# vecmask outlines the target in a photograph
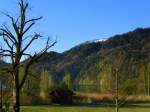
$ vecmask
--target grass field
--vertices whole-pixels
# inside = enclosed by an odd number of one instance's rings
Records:
[[[73,106],[75,107],[70,107],[54,106],[24,106],[21,108],[21,112],[115,112],[115,109],[114,108],[106,107],[79,107]],[[125,108],[121,108],[119,112],[150,112],[150,107],[129,107],[127,108],[126,106]]]

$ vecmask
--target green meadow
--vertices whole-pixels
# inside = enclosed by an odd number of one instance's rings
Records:
[[[88,107],[84,106],[86,107],[82,106],[83,107],[79,106],[80,107],[76,106],[67,107],[63,106],[25,106],[21,107],[21,112],[115,112],[115,108],[109,107]],[[150,112],[150,107],[123,107],[125,108],[120,108],[120,111],[118,112]]]

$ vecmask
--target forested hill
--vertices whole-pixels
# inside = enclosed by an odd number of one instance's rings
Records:
[[[65,74],[69,74],[71,77],[74,83],[91,84],[102,84],[100,85],[105,87],[109,86],[104,83],[104,82],[109,79],[111,84],[111,78],[113,81],[113,70],[116,68],[120,69],[119,70],[120,80],[125,82],[129,80],[130,79],[140,80],[142,82],[138,84],[143,84],[144,80],[146,74],[148,69],[148,65],[150,62],[150,28],[144,28],[146,29],[139,28],[135,30],[124,34],[118,35],[116,35],[110,38],[105,41],[97,41],[87,42],[74,47],[71,49],[65,52],[61,53],[54,52],[46,53],[36,65],[38,67],[46,69],[52,74],[55,79],[55,80],[60,81],[63,77]]]
[[[102,91],[106,91],[107,90],[113,86],[114,78],[114,71],[117,67],[119,76],[119,80],[123,85],[130,84],[138,91],[142,92],[146,90],[147,86],[147,80],[148,71],[150,67],[150,28],[138,28],[133,31],[119,35],[114,35],[116,36],[111,37],[104,41],[89,41],[74,47],[67,51],[62,53],[52,52],[47,53],[35,64],[34,68],[40,68],[40,70],[44,69],[49,71],[49,72],[57,82],[61,81],[63,77],[68,73],[71,77],[73,84],[87,84],[100,85]]]

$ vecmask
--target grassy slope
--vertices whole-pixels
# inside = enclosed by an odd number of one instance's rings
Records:
[[[53,106],[52,107],[50,106],[26,106],[22,107],[22,108],[21,112],[115,112],[115,109],[113,108],[105,107],[107,108],[102,107],[98,108],[99,107],[59,107],[55,106],[57,107]],[[150,107],[148,108],[141,107],[143,108],[136,107],[138,108],[134,107],[129,107],[131,108],[122,108],[121,107],[120,112],[150,112]]]

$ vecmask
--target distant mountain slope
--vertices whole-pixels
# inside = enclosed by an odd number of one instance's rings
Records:
[[[60,54],[61,53],[52,52],[45,54],[40,60],[37,64],[38,67],[42,67],[47,69],[49,70],[55,75],[56,79],[57,80],[61,80],[64,74],[68,73],[71,74],[73,79],[75,79],[80,72],[82,68],[83,67],[84,67],[87,60],[94,57],[93,53],[94,54],[97,53],[101,48],[101,44],[99,43],[84,43],[69,50],[65,52]],[[96,61],[96,59],[93,59],[93,61]],[[95,62],[91,62],[89,63],[93,63]]]
[[[46,53],[35,65],[36,68],[40,68],[40,70],[45,69],[47,69],[53,76],[55,80],[59,82],[63,77],[66,74],[70,74],[72,78],[72,82],[75,84],[89,84],[100,85],[102,91],[106,91],[114,85],[114,69],[118,68],[120,82],[125,83],[131,80],[135,82],[137,87],[137,91],[145,91],[147,87],[146,82],[147,75],[148,73],[148,69],[150,69],[150,28],[144,28],[146,29],[139,28],[135,30],[124,34],[114,36],[104,41],[99,41],[87,42],[74,47],[67,51],[62,53],[52,52]]]
[[[72,77],[73,82],[84,83],[97,83],[97,82],[101,83],[104,81],[101,79],[105,79],[108,75],[112,68],[116,66],[120,66],[121,67],[121,71],[120,72],[122,76],[122,80],[126,80],[129,77],[135,76],[139,76],[140,75],[139,71],[135,71],[141,68],[146,69],[147,65],[150,61],[149,62],[150,56],[150,28],[144,28],[146,29],[139,28],[135,30],[121,35],[117,35],[112,37],[105,41],[86,42],[71,49],[65,52],[61,53],[52,52],[45,54],[37,64],[37,66],[45,68],[49,70],[54,76],[57,81],[60,81],[65,74],[69,73]],[[101,78],[96,78],[99,77]]]

